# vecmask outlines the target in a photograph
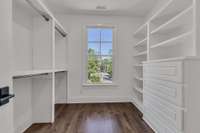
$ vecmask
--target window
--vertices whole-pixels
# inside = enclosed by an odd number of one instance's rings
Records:
[[[87,46],[88,50],[87,57],[87,83],[92,84],[107,84],[112,83],[113,77],[113,28],[105,28],[91,27],[87,29]]]

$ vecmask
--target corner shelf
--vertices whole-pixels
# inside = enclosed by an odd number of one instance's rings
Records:
[[[141,52],[133,56],[135,57],[146,56],[147,55],[147,51],[143,51],[145,52]]]
[[[134,77],[135,79],[139,81],[143,81],[143,78],[141,77]]]
[[[134,66],[134,67],[138,67],[142,68],[144,66],[141,64],[137,64],[135,65]]]
[[[134,87],[135,90],[140,93],[143,94],[143,92],[142,88]]]
[[[134,47],[144,46],[147,45],[147,38],[146,38],[142,40],[137,43]]]

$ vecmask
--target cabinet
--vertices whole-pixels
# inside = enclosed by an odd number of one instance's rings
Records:
[[[186,58],[182,58],[175,60],[162,61],[156,62],[152,62],[144,63],[144,68],[151,66],[153,66],[157,68],[166,68],[170,65],[176,65],[173,66],[175,70],[171,77],[170,73],[165,73],[165,69],[161,73],[160,71],[153,76],[148,76],[155,72],[150,69],[147,70],[145,69],[144,76],[144,118],[157,132],[162,131],[161,133],[169,133],[169,131],[175,133],[197,133],[200,129],[198,123],[198,116],[200,112],[200,106],[196,103],[200,99],[198,95],[200,94],[199,87],[200,86],[199,79],[200,70],[198,69],[200,65],[200,59],[194,57]],[[157,122],[159,122],[162,126],[158,127]],[[166,74],[163,77],[163,72]]]

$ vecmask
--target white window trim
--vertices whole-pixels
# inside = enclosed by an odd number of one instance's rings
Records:
[[[102,25],[96,24],[98,25],[90,25],[84,26],[83,31],[83,46],[82,44],[83,48],[82,47],[83,51],[82,56],[83,54],[82,70],[83,74],[82,75],[82,86],[86,87],[93,86],[117,86],[117,77],[118,73],[117,73],[118,68],[117,61],[118,63],[117,58],[117,52],[118,54],[117,47],[117,40],[116,42],[117,36],[117,31],[116,26],[112,26],[106,25],[100,24]],[[112,57],[112,66],[113,72],[112,83],[105,83],[91,84],[87,82],[88,78],[87,80],[88,71],[87,73],[88,66],[87,68],[88,62],[88,50],[87,29],[92,27],[99,28],[112,28],[113,30],[113,42],[112,46],[113,44]]]

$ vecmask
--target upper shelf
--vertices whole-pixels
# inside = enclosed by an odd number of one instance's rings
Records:
[[[45,18],[45,20],[49,21],[50,19],[54,20],[55,24],[55,28],[64,38],[67,34],[67,33],[63,27],[59,22],[49,10],[41,0],[26,0],[41,16]]]
[[[171,18],[172,18],[178,14],[191,5],[192,5],[193,1],[194,0],[168,0],[170,1],[166,3],[158,12],[153,15],[150,19],[151,22],[157,24],[161,24],[166,21],[167,21]]]
[[[171,19],[163,24],[162,24],[152,31],[151,30],[151,34],[160,33],[169,33],[169,30],[174,30],[175,28],[175,30],[179,28],[180,27],[185,28],[192,27],[193,23],[192,24],[193,20],[192,22],[193,10],[193,6],[191,6],[189,7],[180,13],[175,16]]]
[[[134,34],[135,37],[138,38],[146,38],[147,36],[147,24],[142,24],[144,25],[140,26]]]

